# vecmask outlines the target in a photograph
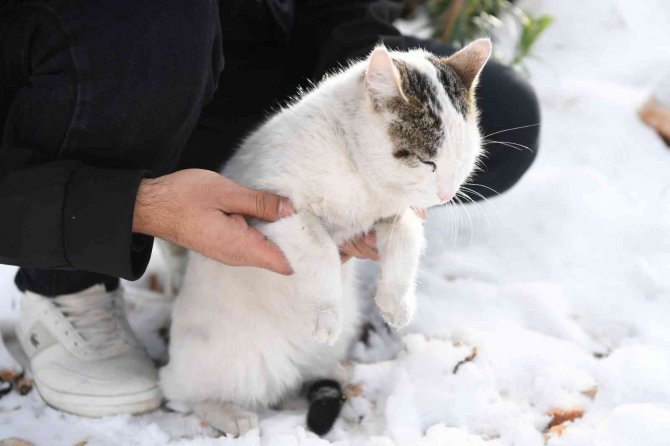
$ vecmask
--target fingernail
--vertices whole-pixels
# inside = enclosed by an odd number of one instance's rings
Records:
[[[281,219],[282,218],[287,217],[294,214],[295,211],[292,204],[288,198],[284,198],[280,199],[278,212]]]
[[[376,237],[375,233],[368,233],[364,238],[365,243],[369,246],[374,248],[376,245]]]

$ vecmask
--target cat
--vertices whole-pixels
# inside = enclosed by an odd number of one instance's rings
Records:
[[[357,335],[360,320],[354,280],[354,261],[342,265],[337,246],[358,235],[374,230],[380,259],[375,301],[385,321],[396,329],[410,323],[415,310],[415,279],[424,241],[422,221],[413,210],[447,203],[476,168],[482,150],[474,94],[477,79],[491,53],[491,41],[480,38],[446,59],[419,49],[399,53],[378,45],[367,58],[324,78],[314,89],[278,112],[244,140],[221,174],[248,187],[274,192],[290,198],[297,213],[273,223],[252,223],[282,250],[294,271],[289,277],[257,268],[227,266],[192,252],[182,286],[175,302],[170,337],[169,362],[160,372],[161,387],[167,400],[187,407],[218,430],[238,436],[259,425],[255,410],[276,404],[306,383],[313,383],[310,398],[322,408],[324,419],[310,407],[307,425],[320,435],[328,431],[336,419],[342,395],[337,378],[344,378],[340,364]]]

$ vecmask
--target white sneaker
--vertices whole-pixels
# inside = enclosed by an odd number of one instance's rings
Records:
[[[50,298],[27,291],[22,298],[20,318],[16,328],[18,338],[30,361],[34,380],[39,393],[48,404],[60,410],[83,416],[98,417],[116,414],[137,413],[153,410],[160,405],[161,399],[155,367],[134,336],[125,317],[121,287],[113,292],[107,292],[103,286],[94,286],[82,292]]]

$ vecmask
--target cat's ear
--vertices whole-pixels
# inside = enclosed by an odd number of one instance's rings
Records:
[[[476,86],[479,75],[484,67],[490,56],[492,51],[492,45],[490,39],[479,39],[472,42],[454,54],[444,60],[446,64],[453,68],[465,84],[466,88],[471,89]]]
[[[400,84],[400,75],[395,67],[392,59],[389,53],[385,47],[379,46],[373,50],[368,59],[368,63],[365,75],[365,82],[367,90],[374,104],[375,108],[381,108],[389,100],[399,96],[403,96]]]

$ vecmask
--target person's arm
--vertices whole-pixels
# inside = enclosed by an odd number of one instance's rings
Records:
[[[42,65],[50,56],[44,52],[35,52],[30,49],[46,38],[45,23],[16,19],[2,15],[0,25],[0,124],[3,131],[0,146],[0,263],[49,269],[73,268],[97,272],[135,280],[143,273],[151,253],[152,241],[151,237],[134,235],[131,230],[135,195],[138,185],[147,172],[140,170],[108,169],[90,166],[74,160],[64,159],[58,154],[58,147],[47,147],[38,143],[22,144],[28,134],[31,141],[53,141],[59,138],[51,133],[60,131],[71,110],[63,110],[62,116],[53,116],[49,119],[41,115],[40,100],[49,101],[51,92],[44,90],[39,75],[48,68]]]
[[[39,113],[43,101],[48,101],[51,91],[40,91],[40,79],[31,71],[41,66],[28,49],[35,40],[29,29],[15,29],[23,24],[0,16],[0,125],[4,129],[0,143],[0,263],[47,269],[80,269],[133,280],[143,275],[149,260],[154,235],[170,238],[170,234],[179,234],[177,241],[206,255],[235,264],[265,266],[278,272],[289,273],[290,269],[280,251],[257,232],[247,227],[242,217],[221,213],[226,212],[254,215],[260,202],[279,202],[279,198],[239,188],[214,187],[210,178],[194,172],[178,175],[201,192],[186,197],[174,189],[155,188],[161,180],[148,180],[149,172],[139,169],[112,169],[92,166],[66,157],[55,147],[44,147],[38,143],[22,144],[24,134],[35,136],[29,141],[40,141],[40,133],[59,132],[63,127],[49,120],[66,119],[71,110],[63,110],[62,116],[42,117]],[[212,209],[207,200],[218,193],[222,193],[222,205],[217,216],[212,210],[210,220],[194,220],[192,213],[198,206]],[[154,225],[158,222],[170,230],[164,233]],[[173,200],[178,196],[184,198],[178,208]],[[225,179],[210,172],[220,185]],[[183,221],[196,222],[184,230]],[[272,214],[263,208],[260,217]],[[216,231],[227,230],[225,237]],[[203,195],[202,189],[208,189],[209,195]],[[240,195],[224,193],[233,190]],[[142,217],[136,219],[136,209]],[[208,222],[218,223],[209,227]]]
[[[284,274],[290,273],[290,269],[280,251],[259,232],[247,225],[241,214],[272,221],[291,214],[293,209],[288,201],[275,195],[245,188],[213,172],[202,170],[186,170],[155,179],[146,179],[144,171],[99,169],[69,159],[33,165],[29,160],[42,157],[32,151],[3,146],[0,152],[0,160],[3,170],[0,180],[0,207],[3,211],[0,221],[0,263],[46,268],[73,268],[97,272],[133,280],[144,272],[150,256],[153,236],[158,236],[230,265],[260,266]]]
[[[41,115],[40,98],[49,102],[51,91],[45,91],[38,75],[49,70],[42,63],[49,60],[49,53],[30,50],[47,38],[47,24],[13,17],[7,10],[0,18],[0,126],[3,130],[0,146],[0,263],[49,269],[62,268],[77,268],[132,279],[139,277],[145,269],[151,250],[151,237],[133,236],[131,228],[135,194],[139,183],[147,173],[141,170],[117,170],[88,166],[75,160],[59,159],[58,147],[46,147],[36,142],[31,144],[22,143],[28,134],[30,141],[58,141],[52,133],[60,131],[71,110],[63,110],[60,116],[52,116],[50,120]]]
[[[0,263],[49,269],[71,268],[97,272],[133,280],[143,275],[151,253],[152,238],[132,234],[132,223],[135,193],[146,172],[139,170],[115,170],[92,167],[70,160],[39,162],[45,157],[38,151],[4,145],[0,146],[0,208],[2,212],[0,219]]]

